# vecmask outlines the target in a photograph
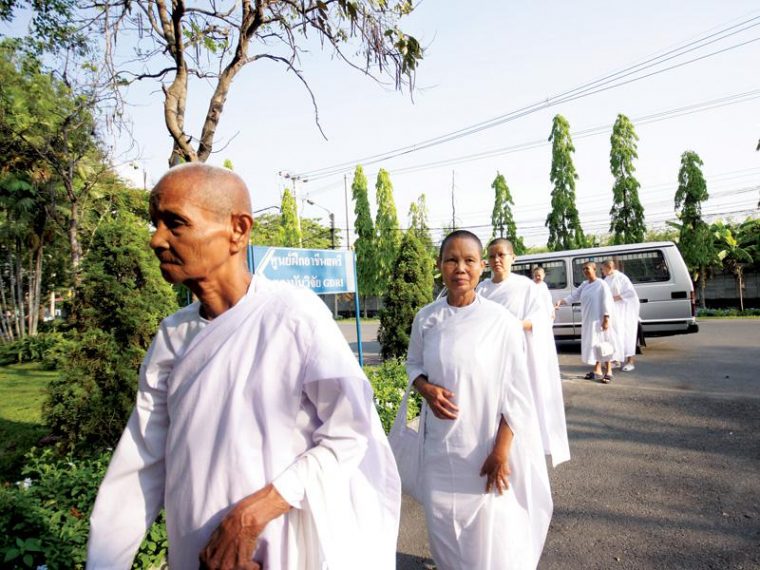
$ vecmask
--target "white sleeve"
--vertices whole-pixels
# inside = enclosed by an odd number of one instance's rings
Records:
[[[580,286],[576,288],[567,296],[564,299],[567,305],[571,305],[580,301],[582,290],[587,281],[584,281]]]
[[[168,424],[166,404],[166,378],[171,370],[172,360],[168,358],[168,349],[163,341],[164,329],[161,329],[149,350],[141,367],[136,405],[114,453],[105,477],[100,487],[91,517],[88,544],[87,568],[91,570],[102,569],[129,569],[146,531],[155,519],[163,504],[165,473],[164,453]]]
[[[307,486],[323,477],[347,476],[357,468],[366,454],[369,434],[373,433],[372,424],[374,411],[371,387],[336,324],[329,318],[329,322],[320,322],[314,331],[311,349],[305,364],[303,395],[314,408],[321,424],[312,435],[314,446],[305,452],[287,469],[272,481],[279,494],[293,507],[300,508]]]

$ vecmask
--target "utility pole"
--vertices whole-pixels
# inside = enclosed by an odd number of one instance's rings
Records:
[[[451,194],[452,216],[452,231],[456,230],[455,203],[455,173],[452,169],[452,181]]]
[[[348,175],[344,174],[344,191],[345,205],[346,227],[346,244],[347,250],[351,250],[350,233],[349,208],[348,192],[347,185],[347,176]]]
[[[335,217],[334,213],[330,212],[329,215],[330,222],[331,240],[331,249],[336,250],[336,236]]]

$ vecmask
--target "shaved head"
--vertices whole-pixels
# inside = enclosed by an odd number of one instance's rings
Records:
[[[181,185],[186,193],[187,200],[192,202],[222,219],[228,219],[231,214],[246,214],[251,215],[251,207],[250,196],[246,185],[240,176],[228,169],[195,162],[178,165],[172,168],[163,175],[151,192],[151,204],[155,201],[162,190],[169,183]]]
[[[514,255],[514,249],[513,245],[511,241],[505,238],[501,237],[497,237],[489,242],[487,247],[489,248],[492,246],[499,244],[503,244],[507,249],[510,254]]]
[[[607,260],[602,263],[603,267],[609,270],[614,270],[616,267],[615,262],[612,260]]]

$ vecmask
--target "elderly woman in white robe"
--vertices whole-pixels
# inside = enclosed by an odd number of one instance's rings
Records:
[[[581,357],[583,362],[594,366],[593,370],[586,374],[585,378],[599,380],[603,383],[609,383],[613,380],[612,367],[612,361],[620,358],[618,345],[613,326],[613,318],[614,310],[612,294],[608,286],[603,279],[599,279],[596,274],[596,263],[589,261],[583,264],[583,270],[586,280],[565,298],[558,301],[556,307],[565,304],[569,305],[580,302],[582,313],[581,342]],[[604,364],[604,372],[601,371]]]
[[[614,301],[617,339],[622,352],[621,356],[625,358],[625,363],[621,363],[623,372],[633,371],[635,367],[634,360],[636,352],[638,333],[640,304],[638,295],[633,285],[628,277],[617,269],[614,260],[606,260],[602,265],[602,271],[605,277],[605,282],[609,285]]]
[[[481,297],[474,291],[484,267],[479,239],[472,233],[459,230],[449,235],[443,242],[438,263],[448,295],[421,309],[414,319],[406,369],[410,380],[424,399],[420,425],[421,463],[418,484],[427,522],[431,552],[439,570],[474,569],[480,570],[527,569],[537,567],[552,514],[552,501],[540,435],[530,392],[521,323],[502,306]]]

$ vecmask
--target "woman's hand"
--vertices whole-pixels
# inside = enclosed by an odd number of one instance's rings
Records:
[[[414,386],[420,394],[426,401],[430,409],[436,418],[448,420],[455,420],[458,416],[458,406],[452,401],[455,396],[454,393],[441,386],[431,383],[423,376],[419,376],[414,381]]]
[[[508,478],[511,473],[508,463],[508,456],[495,450],[486,458],[479,475],[487,477],[485,492],[490,493],[493,489],[500,495],[509,488],[509,483]]]

